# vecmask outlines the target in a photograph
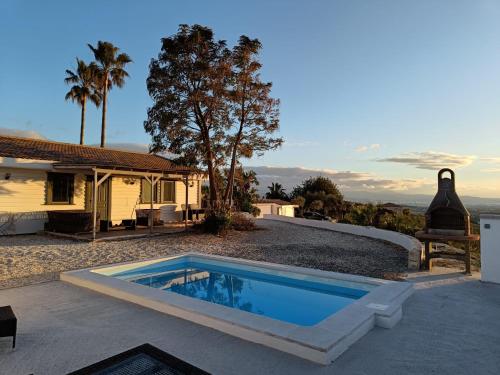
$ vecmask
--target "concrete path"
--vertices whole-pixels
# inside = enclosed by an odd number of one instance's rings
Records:
[[[0,374],[17,375],[53,375],[64,374],[140,344],[148,342],[214,374],[381,374],[500,374],[500,286],[481,283],[474,279],[452,274],[439,276],[418,274],[412,277],[417,289],[405,306],[404,316],[399,325],[390,330],[376,328],[354,345],[330,366],[320,366],[274,350],[238,339],[208,328],[162,314],[142,307],[57,281],[48,283],[0,291],[0,305],[12,304],[19,319],[19,332],[17,348],[12,352],[10,339],[0,339]]]

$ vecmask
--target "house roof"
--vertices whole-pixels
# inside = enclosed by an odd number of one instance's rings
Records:
[[[293,203],[286,201],[278,199],[261,199],[256,202],[258,205],[259,203],[268,204],[287,205],[294,205]]]
[[[118,150],[74,144],[50,141],[8,136],[0,136],[0,157],[5,157],[53,161],[58,162],[57,165],[85,166],[100,167],[169,172],[189,172],[190,168],[183,166],[176,165],[171,161],[159,155],[135,152],[122,151]]]

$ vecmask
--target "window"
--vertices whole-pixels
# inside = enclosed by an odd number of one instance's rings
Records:
[[[161,198],[163,203],[171,202],[175,202],[175,181],[171,181],[163,180],[161,182]]]
[[[47,204],[73,204],[74,186],[74,174],[52,173],[48,173],[47,180]]]
[[[175,181],[161,180],[156,184],[153,193],[153,203],[170,203],[175,202]],[[141,179],[141,203],[151,203],[151,185],[149,181],[145,179]]]
[[[151,203],[151,185],[149,181],[145,179],[141,179],[141,202],[144,203]],[[157,202],[157,190],[156,188],[153,192],[154,203],[155,202]]]

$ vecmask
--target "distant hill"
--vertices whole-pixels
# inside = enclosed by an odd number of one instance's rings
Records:
[[[419,194],[408,194],[389,191],[368,192],[366,191],[342,191],[346,199],[359,202],[370,202],[374,203],[383,202],[389,202],[401,205],[416,206],[428,206],[435,195]],[[472,206],[498,206],[500,209],[500,199],[475,197],[471,196],[460,196],[461,199],[465,206],[471,207]]]
[[[259,182],[258,191],[260,195],[265,195],[268,186],[273,182],[278,182],[283,185],[286,193],[290,193],[293,188],[309,177],[324,176],[330,178],[339,185],[342,192],[347,200],[363,203],[385,203],[389,202],[403,206],[424,207],[428,206],[434,196],[433,194],[419,194],[403,193],[385,188],[391,180],[381,180],[373,179],[368,175],[362,173],[350,172],[341,172],[322,170],[315,170],[296,167],[277,167],[253,166],[244,168],[246,169],[256,171]],[[500,198],[485,198],[469,196],[463,196],[459,195],[466,207],[470,208],[479,206],[483,207],[500,208]],[[370,190],[364,188],[366,185],[371,186]]]

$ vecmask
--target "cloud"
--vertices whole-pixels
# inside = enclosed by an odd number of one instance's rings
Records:
[[[400,191],[406,191],[420,188],[433,184],[424,179],[400,179],[398,180],[381,178],[370,173],[349,171],[338,171],[330,169],[310,169],[298,167],[279,167],[258,166],[254,167],[244,167],[248,170],[254,170],[260,183],[259,188],[263,193],[272,182],[278,182],[283,185],[287,192],[291,192],[292,188],[300,183],[309,177],[324,176],[332,179],[338,185],[341,190],[370,191],[381,190]]]
[[[490,164],[494,164],[495,166],[488,168],[481,169],[480,171],[484,173],[499,173],[500,171],[500,157],[483,157],[479,159],[482,161]]]
[[[483,157],[479,159],[482,161],[483,161],[491,163],[500,163],[500,157]]]
[[[380,144],[372,144],[368,145],[362,145],[355,148],[355,151],[359,153],[367,152],[368,151],[373,150],[371,151],[376,151],[380,149]]]
[[[9,136],[13,136],[26,138],[39,139],[43,139],[41,140],[47,139],[46,137],[39,133],[35,131],[31,130],[24,130],[16,129],[12,128],[0,127],[0,135]]]
[[[470,165],[477,157],[473,155],[460,155],[441,152],[428,151],[424,152],[415,152],[403,154],[397,156],[376,160],[380,162],[389,162],[405,164],[421,169],[430,170],[437,170],[443,168],[455,168],[464,167]]]

